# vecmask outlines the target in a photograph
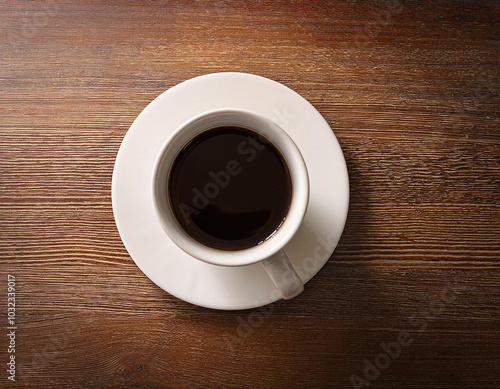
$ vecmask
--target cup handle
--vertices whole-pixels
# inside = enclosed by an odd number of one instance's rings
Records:
[[[291,299],[301,293],[304,289],[304,285],[284,251],[280,250],[279,252],[261,262],[273,282],[285,300]]]

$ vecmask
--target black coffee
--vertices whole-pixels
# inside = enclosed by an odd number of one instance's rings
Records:
[[[292,188],[289,170],[281,154],[270,142],[251,130],[233,126],[225,126],[208,130],[195,137],[184,147],[174,161],[170,174],[168,185],[168,193],[170,205],[179,224],[186,233],[199,242],[210,247],[223,250],[239,250],[254,246],[264,241],[274,233],[285,219],[291,200]]]

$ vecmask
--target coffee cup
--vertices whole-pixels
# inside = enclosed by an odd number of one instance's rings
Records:
[[[169,238],[181,249],[196,259],[218,266],[243,266],[261,263],[284,299],[291,299],[303,291],[303,283],[294,269],[284,250],[285,245],[292,239],[302,222],[307,209],[309,196],[309,181],[307,169],[301,153],[291,138],[277,123],[257,113],[246,110],[229,108],[208,111],[195,116],[176,129],[162,147],[155,161],[152,178],[153,205],[158,219]]]

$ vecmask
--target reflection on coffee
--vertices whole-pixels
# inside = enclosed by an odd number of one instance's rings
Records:
[[[180,152],[173,163],[168,180],[168,200],[177,221],[183,230],[194,239],[207,246],[222,250],[241,250],[257,245],[273,235],[283,222],[289,209],[292,193],[292,187],[290,173],[281,153],[267,139],[248,129],[232,126],[225,126],[210,129],[193,138]]]

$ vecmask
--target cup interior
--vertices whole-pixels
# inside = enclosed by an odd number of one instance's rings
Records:
[[[160,222],[163,228],[176,245],[193,257],[212,264],[226,266],[239,266],[246,265],[260,261],[273,255],[281,249],[294,235],[301,223],[307,208],[309,193],[309,183],[307,171],[302,155],[293,141],[281,127],[271,120],[250,111],[237,109],[220,109],[203,113],[191,119],[179,127],[167,140],[163,146],[157,158],[153,172],[153,203]],[[183,230],[172,211],[168,197],[169,174],[173,163],[182,149],[195,137],[203,132],[221,126],[235,126],[247,128],[269,140],[280,152],[288,167],[292,184],[292,193],[290,206],[284,221],[274,234],[263,242],[250,248],[232,251],[220,250],[203,245],[191,237]]]

